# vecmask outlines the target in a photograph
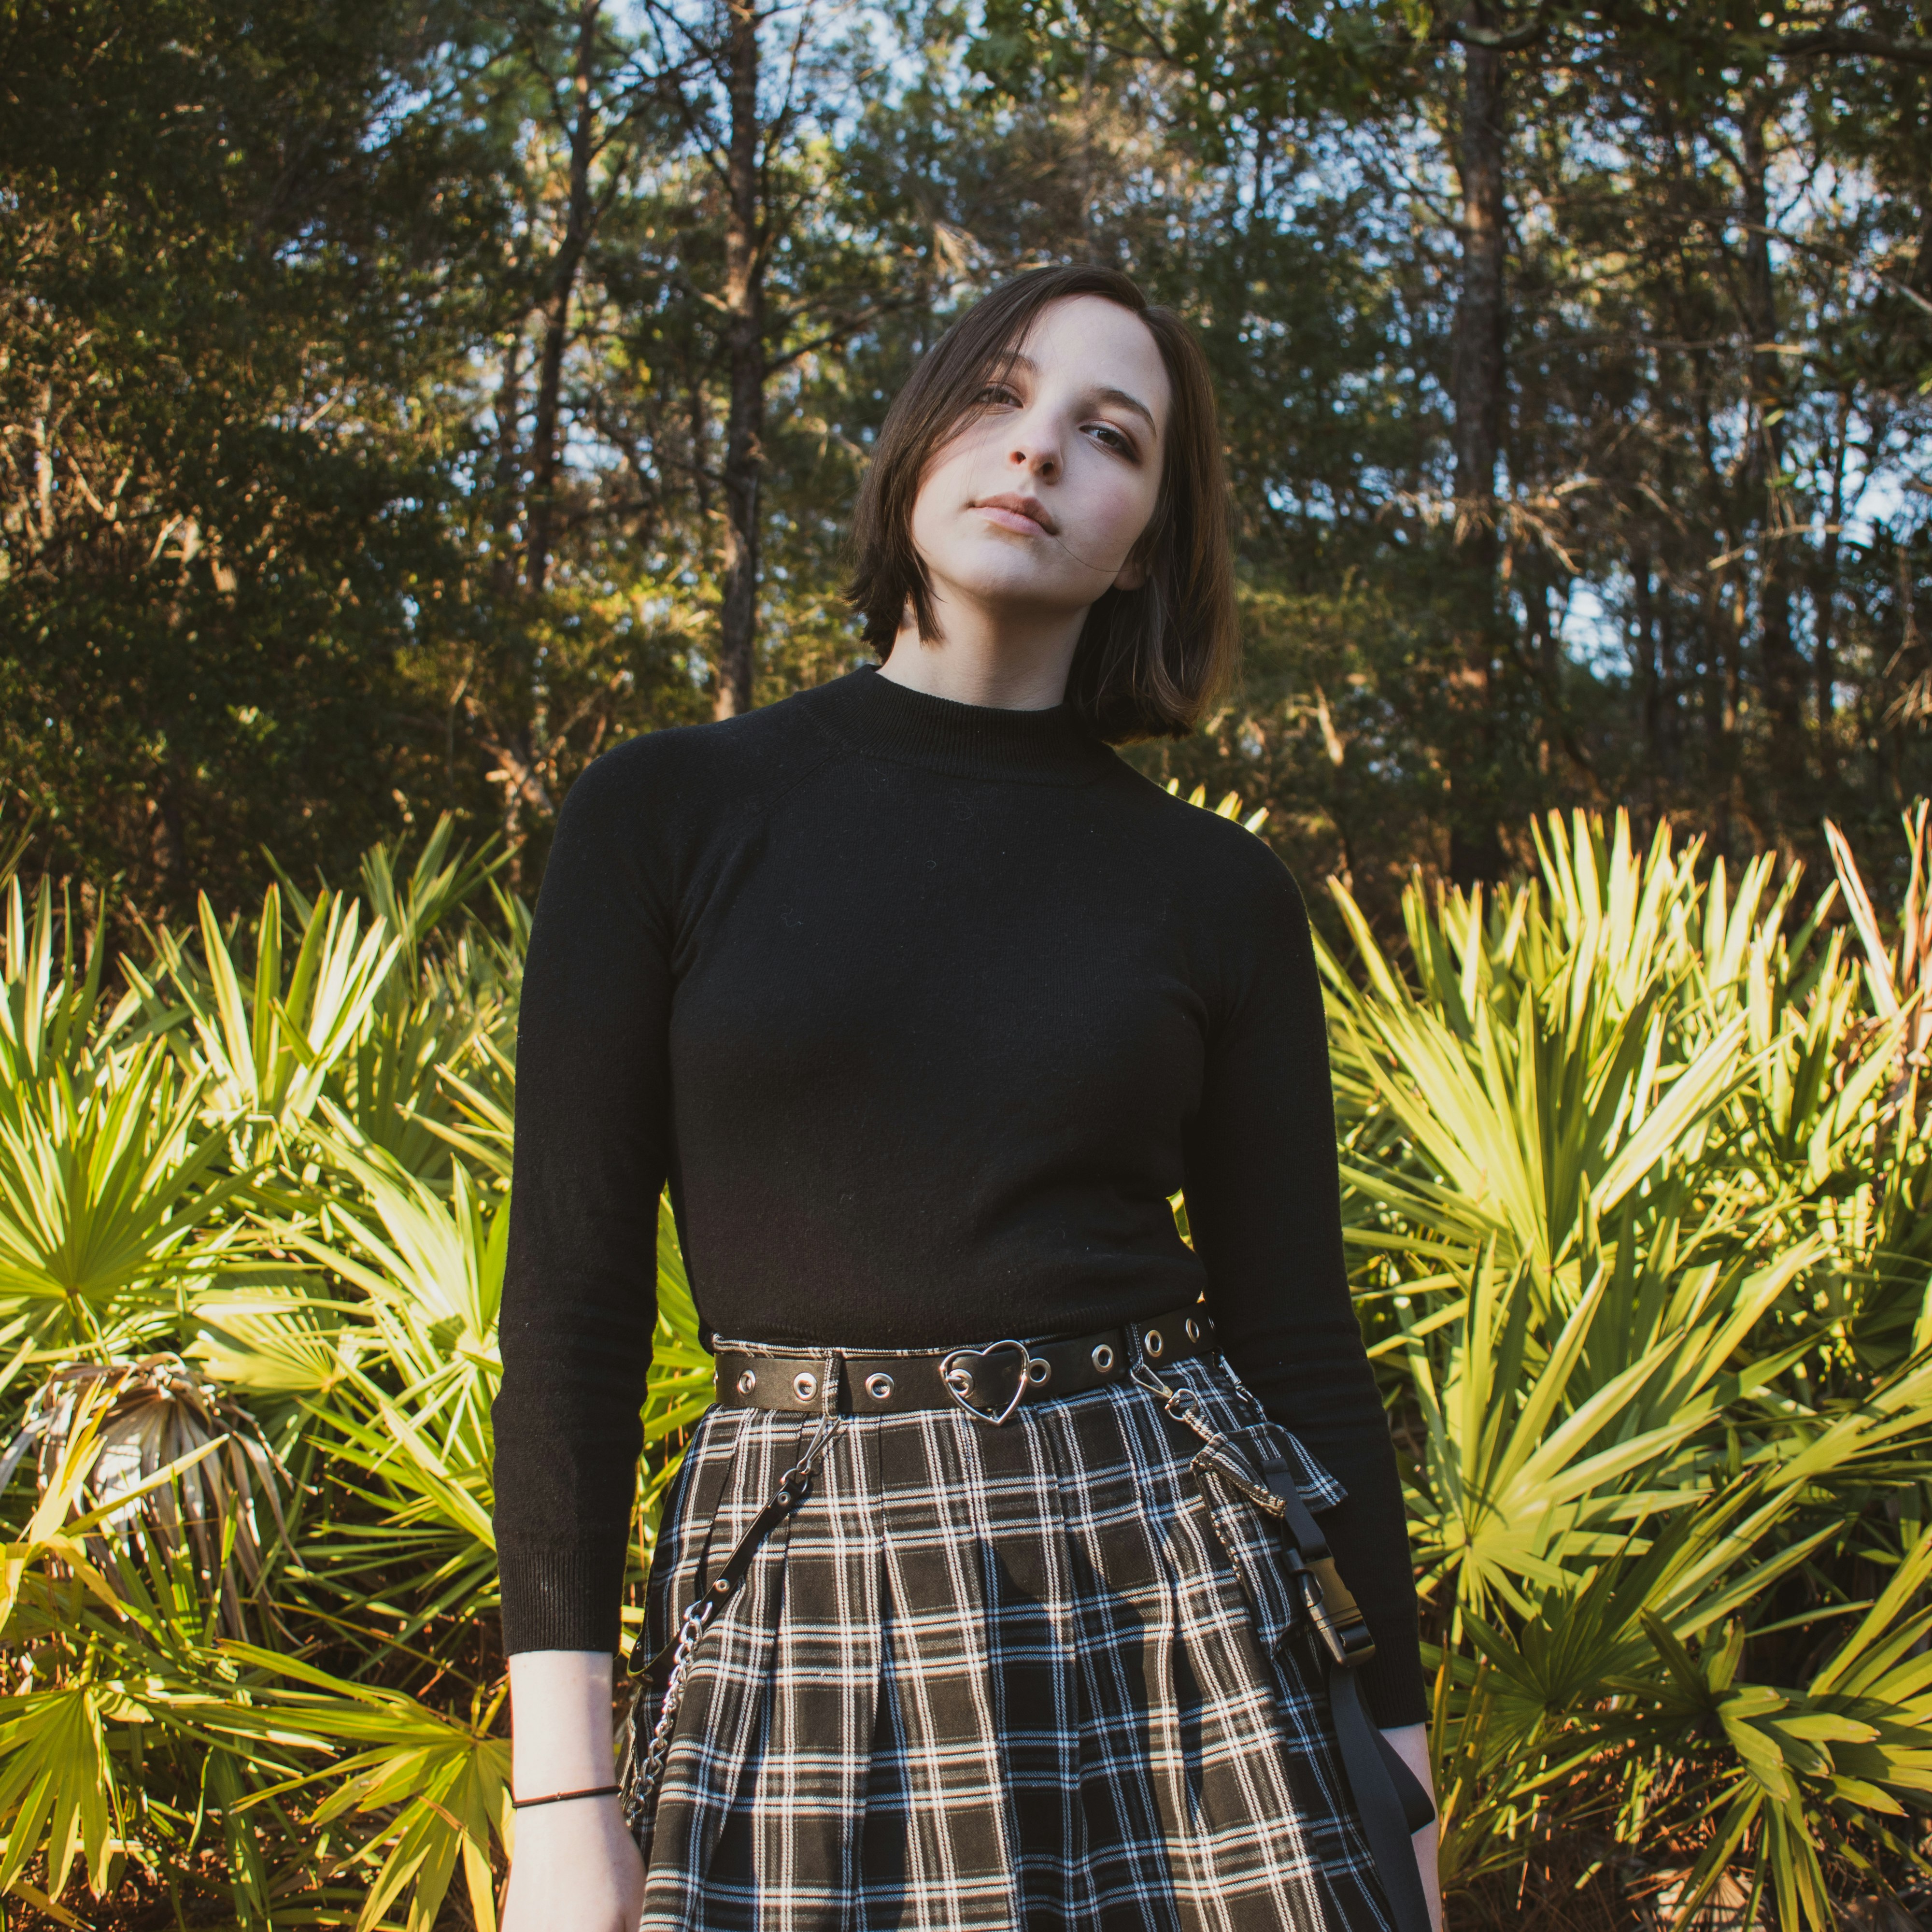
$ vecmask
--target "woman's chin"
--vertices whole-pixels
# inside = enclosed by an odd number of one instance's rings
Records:
[[[962,560],[958,568],[944,573],[942,596],[970,605],[996,622],[1030,625],[1070,619],[1084,611],[1107,586],[1096,573],[1070,574],[1061,558],[1059,568],[1046,567],[1048,559],[1006,554],[977,556]]]

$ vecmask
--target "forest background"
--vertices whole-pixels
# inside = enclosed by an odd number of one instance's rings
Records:
[[[590,758],[626,735],[766,704],[861,656],[840,592],[848,509],[891,394],[950,316],[1016,267],[1072,258],[1118,262],[1200,328],[1224,405],[1249,656],[1240,692],[1199,733],[1130,755],[1261,829],[1308,882],[1322,936],[1359,1303],[1398,1427],[1436,1671],[1432,1736],[1457,1924],[1599,1924],[1688,1921],[1707,1893],[1746,1922],[1822,1929],[1926,1894],[1932,1410],[1932,831],[1910,801],[1932,791],[1932,3],[1232,0],[0,0],[0,1489],[31,1508],[0,1552],[0,1890],[106,1923],[492,1924],[508,1830],[488,1431],[520,952],[555,808]],[[710,1387],[680,1256],[663,1241],[647,1504]],[[160,1500],[124,1536],[133,1436],[201,1456],[224,1534],[184,1544]]]
[[[1717,850],[1813,853],[1826,814],[1892,863],[1898,810],[1932,784],[1932,652],[1918,614],[1932,584],[1924,425],[1932,371],[1932,7],[1814,0],[1500,5],[1498,0],[872,0],[280,1],[6,0],[0,45],[0,788],[32,826],[32,871],[106,880],[125,914],[244,904],[267,878],[265,848],[296,876],[346,877],[367,844],[442,812],[507,837],[513,886],[532,888],[556,803],[590,758],[626,734],[760,704],[861,659],[840,590],[848,509],[885,406],[916,356],[975,293],[1022,265],[1078,258],[1118,263],[1198,324],[1220,384],[1237,511],[1248,668],[1238,697],[1190,740],[1132,754],[1156,776],[1236,788],[1304,878],[1335,872],[1376,909],[1413,864],[1471,882],[1521,862],[1534,808],[1617,803],[1708,832]]]

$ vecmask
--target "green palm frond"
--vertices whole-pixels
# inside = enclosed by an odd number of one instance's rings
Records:
[[[180,1283],[206,1276],[220,1265],[226,1214],[246,1178],[218,1172],[225,1155],[219,1140],[200,1131],[206,1082],[181,1075],[164,1044],[152,1040],[118,1054],[111,1075],[79,1085],[63,1066],[33,1084],[0,1085],[0,1314],[28,1313],[44,1342],[84,1345],[124,1342],[166,1320],[182,1306]]]
[[[656,1253],[657,1320],[644,1418],[647,1471],[643,1502],[647,1534],[654,1532],[657,1511],[681,1459],[682,1439],[715,1399],[714,1360],[700,1343],[699,1323],[668,1196],[659,1204]]]
[[[196,1304],[209,1340],[239,1372],[280,1377],[309,1364],[330,1375],[301,1396],[317,1441],[364,1508],[358,1518],[327,1531],[332,1571],[340,1588],[376,1594],[406,1637],[459,1603],[483,1612],[495,1600],[492,1402],[501,1377],[495,1332],[508,1232],[508,1197],[480,1193],[459,1162],[445,1196],[381,1149],[356,1140],[348,1119],[329,1107],[332,1128],[313,1142],[342,1186],[327,1196],[324,1236],[298,1227],[284,1230],[285,1244],[342,1287],[325,1297],[285,1291],[272,1304],[251,1294],[231,1314],[227,1294],[210,1294]],[[335,1351],[332,1364],[322,1360],[316,1343],[326,1334]]]
[[[324,1090],[332,1067],[354,1047],[404,945],[378,919],[364,934],[360,903],[324,891],[305,908],[298,946],[284,981],[281,889],[268,887],[253,932],[254,972],[246,974],[206,896],[200,902],[199,954],[167,927],[156,930],[157,970],[151,978],[130,962],[128,975],[142,998],[150,1027],[201,1067],[208,1115],[248,1148],[305,1123]]]
[[[63,892],[57,914],[51,882],[43,879],[34,896],[31,918],[20,881],[8,872],[5,878],[4,953],[0,956],[0,1084],[11,1088],[44,1082],[58,1066],[83,1091],[89,1084],[134,1009],[130,1001],[104,1011],[102,992],[106,950],[103,940],[104,920],[98,919],[82,962],[76,957],[77,927],[68,897]]]
[[[118,1784],[107,1763],[104,1707],[111,1697],[95,1684],[83,1683],[21,1696],[0,1697],[0,1819],[5,1820],[4,1848],[0,1848],[0,1892],[19,1890],[25,1869],[36,1856],[44,1855],[50,1888],[58,1894],[76,1856],[84,1859],[88,1885],[97,1892],[104,1888],[110,1849],[118,1850],[123,1832]]]
[[[223,1653],[252,1670],[251,1703],[211,1723],[210,1728],[236,1740],[298,1738],[332,1756],[328,1767],[259,1790],[242,1802],[246,1809],[323,1785],[328,1787],[307,1822],[316,1831],[346,1820],[362,1822],[364,1835],[332,1863],[359,1875],[368,1889],[353,1922],[359,1932],[382,1924],[393,1904],[404,1901],[406,1932],[431,1932],[459,1867],[463,1874],[470,1912],[478,1926],[495,1928],[495,1883],[490,1862],[493,1839],[508,1845],[512,1838],[509,1745],[491,1734],[503,1694],[475,1703],[466,1722],[458,1721],[402,1693],[354,1684],[278,1653],[230,1642]]]

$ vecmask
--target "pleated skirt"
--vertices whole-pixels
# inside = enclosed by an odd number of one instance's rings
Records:
[[[1289,1452],[1312,1509],[1338,1501],[1340,1490],[1215,1358],[1163,1366],[1163,1379],[1192,1388],[1218,1443],[1206,1448],[1130,1384],[1026,1406],[1003,1426],[951,1412],[846,1418],[836,1425],[807,1501],[760,1548],[745,1587],[706,1633],[688,1680],[656,1808],[634,1826],[649,1873],[642,1927],[652,1932],[1388,1932],[1390,1921],[1334,1743],[1321,1652],[1282,1558],[1280,1528],[1239,1492],[1262,1437]],[[667,1504],[650,1581],[648,1639],[653,1651],[748,1524],[814,1426],[776,1412],[712,1410],[699,1424]],[[633,1720],[648,1734],[658,1700],[646,1694]]]

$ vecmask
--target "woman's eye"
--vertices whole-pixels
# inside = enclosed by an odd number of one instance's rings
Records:
[[[980,393],[977,400],[982,406],[1010,405],[1017,406],[1020,399],[1008,386],[996,383],[986,386]]]
[[[1112,424],[1100,422],[1090,426],[1095,440],[1100,442],[1106,446],[1130,458],[1137,457],[1138,451],[1131,438]]]

